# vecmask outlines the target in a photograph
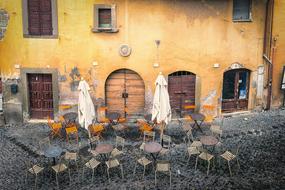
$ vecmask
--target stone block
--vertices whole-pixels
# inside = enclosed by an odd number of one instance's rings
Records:
[[[16,124],[23,123],[22,103],[10,101],[11,102],[8,102],[4,103],[4,116],[6,124]]]

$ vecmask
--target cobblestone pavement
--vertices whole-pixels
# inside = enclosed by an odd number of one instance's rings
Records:
[[[170,128],[165,132],[173,137],[175,144],[171,152],[172,186],[169,187],[168,175],[159,175],[157,188],[154,187],[154,173],[151,169],[147,169],[145,180],[142,179],[142,169],[138,168],[136,176],[133,176],[133,172],[135,161],[133,154],[134,149],[137,149],[140,143],[133,140],[128,140],[125,153],[119,160],[123,163],[124,173],[124,179],[121,179],[118,170],[114,169],[111,175],[111,183],[108,182],[106,172],[100,169],[95,174],[94,183],[91,182],[91,172],[87,171],[82,179],[82,168],[85,161],[91,158],[87,151],[87,147],[82,149],[79,164],[79,174],[76,170],[75,165],[71,165],[71,175],[72,181],[69,182],[67,173],[63,173],[59,178],[60,189],[164,189],[285,189],[285,159],[284,155],[285,149],[285,110],[276,110],[274,111],[237,116],[225,119],[222,127],[224,132],[222,140],[223,144],[222,152],[227,149],[234,150],[240,141],[241,147],[239,157],[241,167],[239,170],[235,162],[231,164],[234,176],[230,178],[226,162],[216,162],[215,167],[211,169],[208,177],[206,174],[206,166],[199,162],[197,171],[194,170],[195,161],[195,157],[192,158],[188,166],[186,166],[186,146],[182,143],[183,135],[182,131],[174,122]],[[25,166],[24,161],[31,160],[38,162],[38,164],[45,167],[43,174],[39,177],[37,189],[56,189],[55,177],[50,170],[50,161],[36,154],[26,146],[9,137],[8,130],[18,126],[7,126],[0,128],[1,136],[0,147],[1,151],[0,158],[0,189],[6,190],[19,189],[33,189],[34,179],[30,174],[25,184]],[[207,131],[207,125],[202,128]]]

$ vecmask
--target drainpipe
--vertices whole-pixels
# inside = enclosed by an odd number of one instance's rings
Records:
[[[275,52],[275,48],[276,47],[272,48],[272,38],[273,20],[274,2],[274,0],[269,0],[267,1],[266,10],[266,18],[265,23],[264,40],[263,51],[264,53],[263,58],[268,65],[268,69],[267,70],[268,74],[267,81],[267,85],[266,83],[268,93],[267,96],[266,105],[265,110],[269,110],[271,105],[272,89],[273,62],[273,60]],[[267,27],[269,21],[270,23],[270,35],[269,48],[269,52],[267,56],[266,48],[268,44],[266,43],[267,41],[266,36],[267,38]],[[270,17],[268,14],[270,10]],[[273,40],[276,41],[276,39]]]

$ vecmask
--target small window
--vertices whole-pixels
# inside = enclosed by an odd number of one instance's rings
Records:
[[[116,12],[115,5],[94,5],[94,27],[92,31],[95,32],[117,32],[118,30],[116,26]]]
[[[251,0],[233,0],[233,21],[251,21]]]

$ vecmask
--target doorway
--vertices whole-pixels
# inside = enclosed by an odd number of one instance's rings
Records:
[[[106,105],[109,112],[119,112],[122,116],[126,116],[128,112],[128,116],[133,115],[142,115],[144,111],[145,101],[145,87],[144,82],[140,76],[135,72],[131,70],[127,69],[120,69],[111,73],[108,77],[105,84],[105,93]],[[127,113],[126,112],[127,109]]]
[[[28,81],[28,85],[29,93],[28,91],[29,96],[29,100],[30,110],[29,108],[30,113],[30,117],[34,119],[45,119],[48,117],[53,118],[54,115],[53,110],[53,92],[52,79],[52,75],[50,74],[28,74],[27,77]]]
[[[196,75],[190,72],[186,71],[178,71],[168,75],[168,89],[170,100],[170,104],[172,109],[174,113],[181,117],[185,114],[189,114],[189,109],[185,110],[185,106],[195,106],[195,93]],[[191,110],[194,111],[194,109]]]
[[[223,80],[222,102],[222,111],[225,112],[230,112],[246,110],[248,109],[248,103],[249,85],[249,81],[250,71],[246,69],[237,69],[235,70],[231,70],[224,73]]]

